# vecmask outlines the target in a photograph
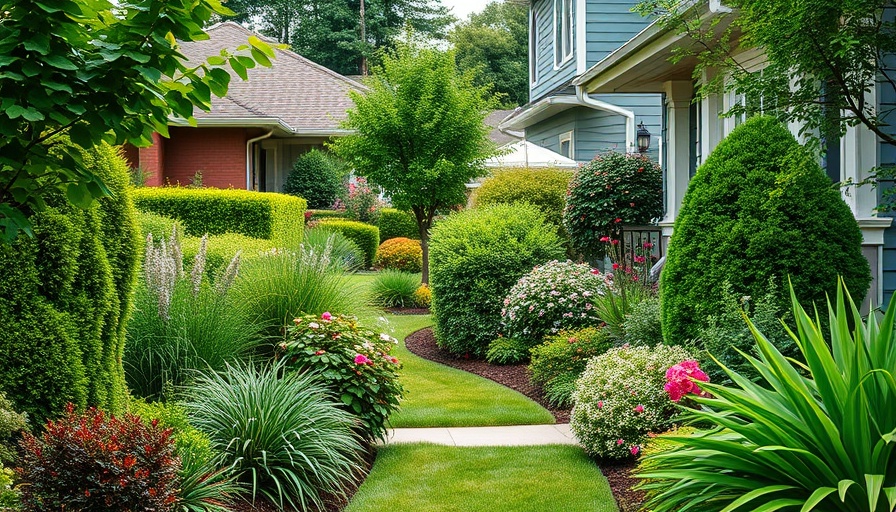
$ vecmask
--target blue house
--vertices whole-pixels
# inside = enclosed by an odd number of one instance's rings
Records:
[[[612,150],[635,152],[637,127],[642,123],[649,132],[659,136],[662,124],[662,95],[654,93],[618,94],[614,90],[594,94],[574,85],[574,81],[594,65],[607,57],[648,25],[650,21],[630,11],[635,2],[629,0],[530,0],[529,5],[529,64],[530,102],[515,111],[500,124],[501,129],[524,131],[526,140],[580,162],[589,162],[597,153]],[[648,153],[653,159],[658,160],[662,152],[660,140],[657,136]]]
[[[709,71],[703,71],[701,76],[693,76],[697,62],[692,58],[684,58],[673,63],[670,58],[677,47],[695,44],[688,36],[657,22],[646,27],[610,53],[603,53],[601,59],[573,79],[572,85],[581,96],[627,93],[663,95],[662,128],[651,132],[661,134],[663,153],[660,162],[664,169],[666,214],[660,223],[664,241],[668,241],[690,179],[697,167],[714,148],[742,121],[744,117],[725,117],[721,114],[748,100],[735,91],[706,95],[695,101],[695,86],[714,78]],[[873,280],[864,307],[887,304],[896,290],[896,228],[891,227],[892,218],[877,215],[874,209],[879,203],[879,189],[870,187],[861,187],[844,192],[843,198],[852,210],[864,237],[863,252],[870,264]],[[848,129],[843,137],[829,145],[823,164],[832,180],[862,182],[873,168],[896,165],[896,149],[880,142],[870,130],[860,125]],[[717,0],[691,3],[694,14],[720,32],[732,19],[732,12]],[[740,47],[734,39],[731,46],[738,49],[735,59],[748,71],[759,71],[766,65],[763,53],[756,48]],[[896,102],[892,90],[877,85],[872,91],[878,105]],[[792,131],[798,136],[800,126],[791,126]]]

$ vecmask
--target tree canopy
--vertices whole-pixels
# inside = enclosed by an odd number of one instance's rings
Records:
[[[235,14],[224,18],[241,22],[256,23],[258,31],[276,39],[310,60],[343,74],[361,74],[362,57],[371,58],[379,49],[392,47],[399,36],[406,27],[423,36],[439,39],[446,37],[446,29],[455,19],[438,0],[365,0],[365,37],[361,37],[361,0],[231,0],[226,4]]]
[[[503,94],[502,102],[509,107],[524,105],[528,100],[528,9],[526,4],[500,1],[492,1],[479,13],[470,14],[468,19],[457,24],[448,36],[455,48],[458,68],[462,71],[474,70],[476,85],[492,85],[496,93]]]
[[[428,232],[436,212],[465,203],[466,183],[483,174],[482,162],[494,152],[483,119],[493,103],[486,88],[474,85],[471,73],[458,73],[452,53],[401,42],[392,50],[383,52],[380,66],[375,67],[373,76],[366,82],[370,90],[364,93],[351,93],[356,106],[349,110],[344,127],[355,132],[330,143],[334,152],[349,163],[355,171],[383,189],[397,208],[413,211],[417,222],[424,254],[423,283],[428,282]]]
[[[202,27],[213,13],[229,13],[217,0],[135,0],[125,1],[93,0],[0,0],[0,170],[0,239],[10,241],[22,230],[30,233],[29,214],[45,209],[44,197],[55,190],[63,191],[71,203],[87,208],[93,199],[110,193],[99,177],[83,162],[80,148],[64,143],[65,135],[76,145],[88,150],[104,142],[117,145],[127,141],[139,146],[151,143],[153,131],[167,136],[170,114],[192,121],[193,107],[209,110],[211,95],[225,95],[231,76],[222,66],[229,66],[241,77],[258,62],[269,66],[274,53],[270,46],[254,37],[233,53],[224,51],[202,63],[186,64],[177,42],[207,39]]]

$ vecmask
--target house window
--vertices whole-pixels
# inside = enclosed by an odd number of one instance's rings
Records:
[[[554,0],[554,25],[555,31],[554,45],[555,67],[558,67],[564,63],[572,57],[573,43],[573,0]]]
[[[538,80],[538,23],[536,11],[531,8],[529,19],[530,24],[529,29],[529,75],[530,83],[535,84]]]
[[[564,133],[559,136],[559,147],[560,145],[559,153],[567,158],[574,159],[574,144],[573,131],[569,131]]]

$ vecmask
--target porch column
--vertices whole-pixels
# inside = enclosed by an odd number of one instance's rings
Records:
[[[673,226],[681,207],[682,200],[688,188],[690,155],[689,130],[689,109],[693,95],[693,86],[691,81],[669,81],[664,83],[665,101],[667,122],[666,131],[667,143],[665,147],[667,153],[665,175],[665,200],[666,214],[660,223],[663,233],[664,245],[668,242]]]

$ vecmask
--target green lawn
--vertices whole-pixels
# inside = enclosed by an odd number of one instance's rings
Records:
[[[495,447],[452,447],[423,444],[388,445],[380,449],[373,469],[344,512],[451,512],[538,512],[551,511],[574,512],[614,512],[618,510],[607,481],[581,448],[569,446]]]

